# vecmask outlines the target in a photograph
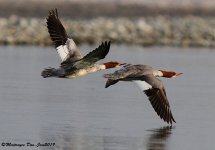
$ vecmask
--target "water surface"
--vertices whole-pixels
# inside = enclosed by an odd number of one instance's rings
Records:
[[[114,60],[136,64],[149,64],[157,69],[170,70],[184,73],[183,76],[173,79],[161,79],[165,84],[173,115],[177,123],[170,127],[157,116],[146,97],[134,84],[122,82],[107,89],[104,88],[105,81],[102,77],[103,73],[113,72],[115,69],[103,71],[98,73],[75,79],[59,79],[53,78],[45,79],[40,76],[41,70],[46,67],[55,67],[59,66],[60,60],[53,48],[33,47],[0,47],[0,66],[1,70],[0,75],[0,142],[25,143],[30,142],[35,144],[48,142],[55,143],[55,146],[45,147],[29,147],[33,149],[92,150],[176,150],[194,149],[196,150],[209,149],[214,149],[215,106],[214,93],[215,81],[214,77],[215,71],[215,51],[210,49],[188,49],[161,47],[153,47],[149,48],[118,46],[113,45],[108,56],[100,62]],[[94,46],[81,46],[83,54],[95,48]],[[10,149],[29,149],[27,146],[21,148],[14,147]],[[1,149],[9,149],[0,145]]]

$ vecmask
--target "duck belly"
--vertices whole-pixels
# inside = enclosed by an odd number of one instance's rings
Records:
[[[87,75],[88,73],[89,72],[85,69],[81,69],[79,70],[78,70],[74,72],[73,73],[66,76],[68,78],[75,78]]]

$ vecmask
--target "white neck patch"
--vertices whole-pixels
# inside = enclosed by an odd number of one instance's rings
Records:
[[[163,75],[164,74],[160,71],[153,71],[153,75],[156,77],[162,77]]]
[[[147,90],[152,88],[152,86],[146,82],[144,81],[142,81],[136,80],[132,82],[136,83],[137,86],[143,91]]]
[[[99,67],[100,70],[102,70],[106,69],[106,66],[102,64],[100,64]]]

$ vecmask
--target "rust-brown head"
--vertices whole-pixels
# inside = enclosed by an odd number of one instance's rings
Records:
[[[111,61],[109,62],[103,63],[103,64],[105,67],[105,69],[114,68],[122,66],[126,64],[127,63],[120,63],[116,61]]]
[[[184,73],[177,73],[172,71],[168,71],[158,70],[162,73],[162,77],[171,78],[176,77]]]

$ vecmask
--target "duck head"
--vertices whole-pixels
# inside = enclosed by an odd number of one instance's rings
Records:
[[[177,73],[172,71],[168,71],[158,70],[160,71],[162,75],[161,74],[162,77],[171,78],[176,77],[183,74],[184,73]]]
[[[127,64],[125,63],[120,63],[116,61],[112,61],[108,62],[102,64],[105,66],[105,69],[114,68],[119,67]]]

